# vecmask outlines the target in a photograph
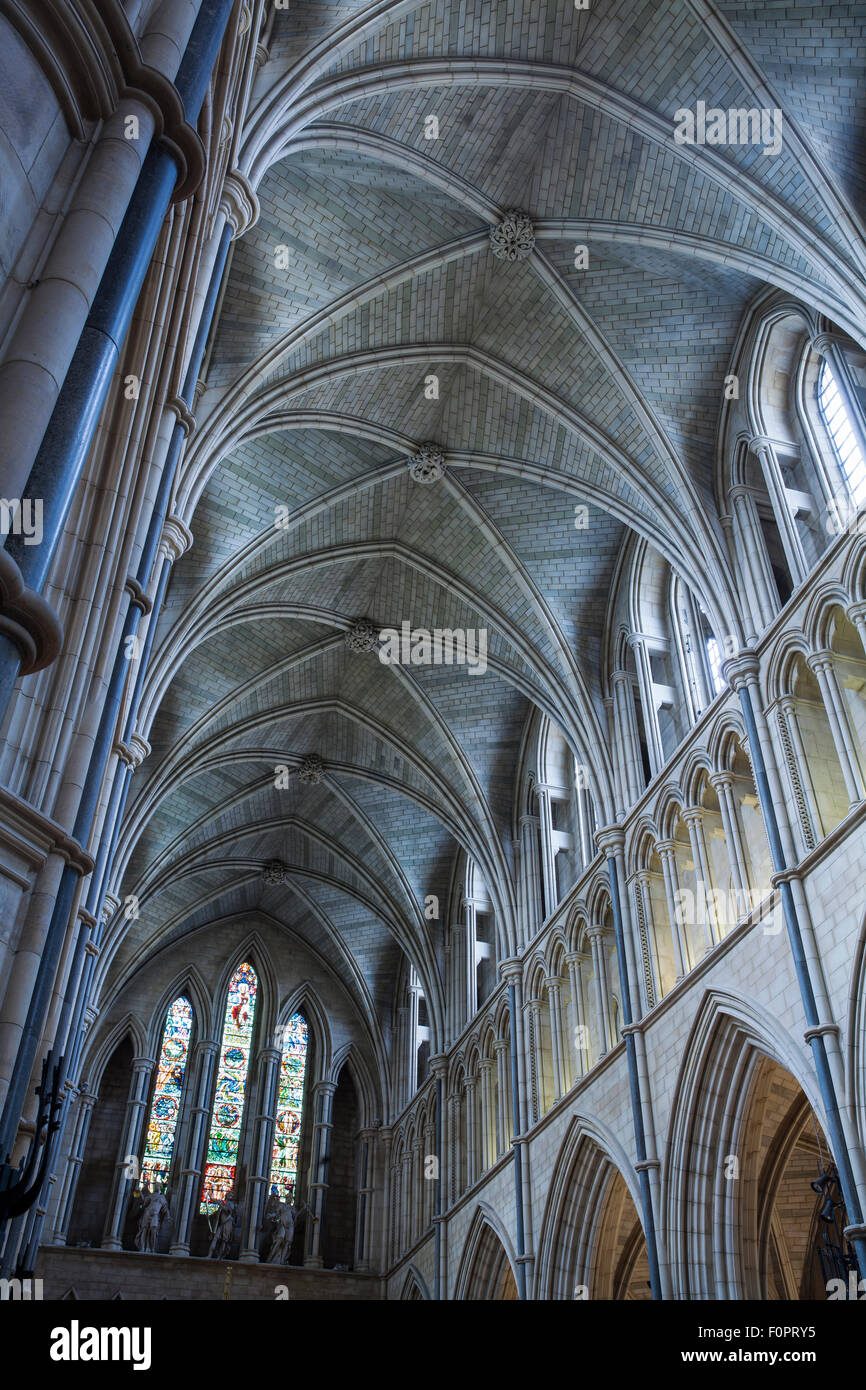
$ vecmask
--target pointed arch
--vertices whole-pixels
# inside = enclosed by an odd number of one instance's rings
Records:
[[[413,1301],[418,1300],[431,1301],[431,1295],[423,1277],[414,1265],[410,1265],[403,1282],[401,1292],[399,1296],[401,1301]]]
[[[541,1224],[535,1280],[535,1299],[569,1300],[575,1298],[578,1287],[589,1290],[598,1282],[599,1238],[605,1204],[616,1176],[622,1181],[633,1206],[642,1232],[640,1189],[636,1173],[625,1151],[611,1131],[595,1118],[577,1115],[571,1120],[554,1165],[554,1178],[548,1193]]]
[[[674,1096],[662,1175],[664,1227],[669,1233],[669,1254],[674,1281],[674,1298],[746,1298],[743,1282],[743,1252],[739,1245],[742,1220],[743,1183],[726,1180],[724,1158],[745,1153],[747,1116],[758,1063],[762,1057],[779,1065],[799,1087],[821,1124],[823,1112],[815,1078],[802,1066],[803,1049],[758,1003],[718,989],[705,992],[687,1042]]]
[[[513,1300],[517,1298],[516,1259],[510,1239],[504,1226],[492,1207],[479,1201],[472,1219],[459,1264],[455,1286],[454,1299],[461,1301],[486,1301]]]

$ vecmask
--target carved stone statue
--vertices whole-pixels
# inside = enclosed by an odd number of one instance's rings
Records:
[[[144,1253],[155,1253],[158,1245],[160,1227],[163,1220],[169,1213],[168,1203],[163,1193],[157,1189],[152,1189],[146,1184],[142,1187],[140,1214],[136,1237],[136,1248]]]
[[[290,1202],[281,1202],[277,1213],[272,1218],[275,1224],[273,1238],[267,1258],[267,1263],[276,1264],[285,1264],[288,1260],[291,1249],[295,1226],[295,1208]]]
[[[237,1209],[233,1192],[229,1192],[219,1205],[211,1220],[212,1239],[208,1253],[208,1258],[222,1259],[226,1258],[232,1243],[234,1234],[234,1226]]]

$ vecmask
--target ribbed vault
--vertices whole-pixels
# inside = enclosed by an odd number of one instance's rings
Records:
[[[858,118],[821,66],[806,97],[793,89],[818,25],[844,24],[845,6],[787,7],[784,29],[744,5],[631,0],[582,12],[565,0],[501,7],[475,0],[459,7],[401,2],[318,5],[273,12],[239,158],[262,206],[258,222],[235,245],[174,508],[195,541],[174,568],[141,710],[153,751],[138,772],[121,837],[122,893],[139,896],[142,915],[113,933],[103,966],[106,980],[126,975],[170,939],[228,917],[265,914],[308,942],[351,995],[373,1034],[389,1013],[404,954],[419,972],[436,1043],[443,1014],[444,921],[424,917],[425,896],[447,902],[459,850],[476,859],[492,897],[503,954],[518,946],[512,851],[516,785],[524,731],[536,708],[551,716],[590,773],[603,819],[615,813],[605,717],[602,646],[616,561],[633,532],[652,542],[694,589],[718,633],[742,633],[713,487],[714,451],[726,374],[748,306],[770,286],[783,289],[864,341],[863,256],[849,199],[860,192],[851,143]],[[489,669],[388,666],[346,645],[346,632],[359,616],[381,626],[486,628]],[[752,147],[675,146],[672,113],[695,95],[722,106],[779,105],[791,134],[777,158]],[[513,206],[532,216],[536,248],[513,265],[493,257],[488,231]],[[440,442],[447,474],[429,487],[412,480],[405,462],[424,439]],[[322,758],[320,780],[301,780],[302,759]],[[262,868],[274,860],[286,867],[283,883],[268,883]],[[575,246],[589,247],[588,268],[575,268]],[[587,506],[585,529],[574,528],[576,505]],[[425,138],[427,117],[438,119],[438,139]]]

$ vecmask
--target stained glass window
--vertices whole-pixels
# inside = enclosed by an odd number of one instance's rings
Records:
[[[149,1118],[144,1156],[142,1161],[141,1182],[164,1191],[168,1182],[193,1018],[192,1006],[187,998],[181,996],[172,1003],[168,1010],[161,1043],[154,1093]]]
[[[308,1028],[301,1014],[294,1014],[282,1031],[282,1051],[270,1179],[271,1186],[276,1185],[283,1201],[293,1200],[297,1178],[303,1098],[308,1042]]]
[[[203,1182],[200,1211],[204,1213],[211,1213],[233,1187],[234,1183],[247,1084],[256,1005],[257,978],[253,969],[247,962],[238,967],[229,984],[224,1020],[219,1064]]]
[[[829,364],[826,360],[822,365],[819,383],[819,401],[834,446],[843,468],[855,504],[859,509],[866,501],[866,465],[852,428],[848,413]]]

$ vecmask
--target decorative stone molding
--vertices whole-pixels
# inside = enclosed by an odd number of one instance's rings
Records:
[[[262,873],[266,883],[271,886],[277,886],[282,885],[288,882],[290,878],[290,872],[287,866],[279,860],[274,860],[264,865]]]
[[[756,653],[750,649],[743,649],[736,656],[732,657],[723,663],[722,670],[723,678],[733,691],[738,692],[741,686],[757,679],[759,671],[759,661]]]
[[[172,565],[182,556],[191,545],[193,540],[192,533],[185,523],[176,515],[171,515],[165,519],[159,548]]]
[[[299,781],[309,785],[319,785],[323,779],[324,767],[322,759],[318,754],[309,754],[302,757],[298,770]]]
[[[7,551],[0,549],[0,632],[13,642],[21,654],[21,675],[29,675],[50,665],[60,653],[63,641],[63,629],[54,611],[42,596],[26,585],[16,563]]]
[[[413,481],[424,484],[429,484],[437,481],[443,476],[445,469],[445,457],[444,450],[436,441],[423,441],[415,455],[408,460],[408,468]]]
[[[818,334],[810,340],[810,348],[818,355],[824,357],[828,355],[831,348],[836,348],[844,352],[851,351],[861,352],[862,351],[855,342],[846,335],[836,332],[829,331]]]
[[[617,825],[598,828],[594,836],[597,848],[609,858],[624,850],[625,840],[625,832],[624,827]]]
[[[185,401],[179,394],[166,401],[166,409],[173,414],[183,430],[186,439],[194,432],[196,425],[196,420]]]
[[[138,580],[132,576],[128,576],[124,587],[131,596],[131,606],[138,607],[144,616],[152,610],[152,602],[142,588]]]
[[[233,239],[239,238],[257,222],[260,214],[260,203],[248,179],[237,167],[226,175],[219,205],[233,231]]]
[[[4,0],[3,13],[33,54],[52,89],[75,140],[87,141],[93,121],[106,121],[113,115],[122,100],[141,102],[154,116],[156,137],[171,150],[180,170],[172,201],[181,202],[191,196],[203,177],[206,160],[204,148],[196,130],[187,120],[184,105],[176,86],[161,72],[143,61],[139,45],[126,16],[122,0],[102,0],[98,7],[72,6],[68,0],[41,0],[37,7],[25,0]],[[98,9],[99,25],[88,22],[88,9]]]
[[[138,767],[141,763],[152,751],[151,746],[147,740],[137,733],[133,733],[130,738],[129,743],[129,749],[134,762],[134,766]]]
[[[507,209],[497,227],[493,227],[490,232],[490,243],[493,254],[499,259],[511,262],[522,260],[530,255],[535,245],[535,238],[532,220],[529,215],[519,209]]]
[[[348,650],[359,653],[368,653],[375,650],[378,643],[379,631],[367,617],[361,617],[353,620],[345,633],[345,645]]]

